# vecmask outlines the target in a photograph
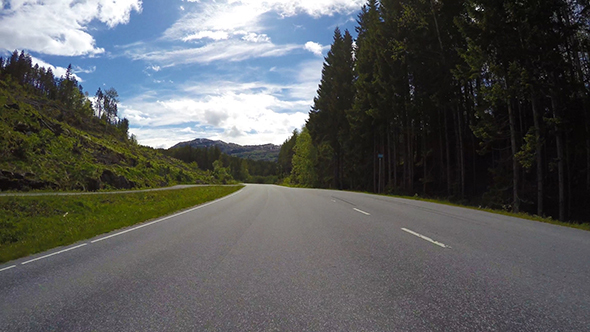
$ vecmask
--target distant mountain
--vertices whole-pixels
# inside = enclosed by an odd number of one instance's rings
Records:
[[[271,144],[257,145],[246,145],[244,146],[233,143],[229,143],[219,140],[211,140],[202,138],[198,138],[191,141],[181,142],[171,147],[171,149],[186,146],[190,146],[194,148],[206,148],[216,146],[224,153],[231,156],[255,160],[273,161],[277,161],[279,152],[281,147],[278,145]]]

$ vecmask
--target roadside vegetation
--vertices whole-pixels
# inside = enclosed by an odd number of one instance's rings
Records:
[[[219,198],[240,190],[244,186],[207,186],[182,189],[118,194],[106,194],[59,196],[54,195],[42,196],[0,196],[0,210],[2,214],[0,221],[0,263],[69,244],[120,228],[132,225],[165,215]]]
[[[393,195],[393,197],[429,202],[433,203],[459,207],[482,211],[518,218],[548,223],[556,225],[563,226],[590,231],[590,223],[566,222],[560,221],[551,217],[544,216],[540,216],[523,212],[519,212],[517,213],[509,211],[507,208],[503,209],[494,209],[487,207],[459,204],[458,203],[443,199],[427,198],[421,197],[417,195],[411,196]],[[379,194],[382,195],[392,197],[392,195]]]
[[[9,59],[0,59],[0,191],[16,191],[45,190],[56,191],[73,190],[88,191],[162,187],[176,184],[215,183],[229,183],[228,179],[220,180],[213,171],[201,170],[196,163],[185,163],[165,155],[154,149],[139,145],[135,137],[129,134],[129,121],[118,117],[118,95],[115,89],[98,90],[93,102],[78,83],[70,68],[64,77],[55,78],[51,70],[32,65],[31,57],[23,52],[19,53],[15,51]]]
[[[183,161],[189,164],[196,164],[202,171],[211,172],[218,179],[222,182],[240,181],[248,183],[257,183],[272,184],[278,181],[279,170],[277,162],[265,160],[259,160],[229,155],[223,152],[218,146],[202,147],[193,147],[189,145],[181,146],[158,150],[163,154]]]

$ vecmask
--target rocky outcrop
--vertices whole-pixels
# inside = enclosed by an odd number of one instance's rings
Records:
[[[117,189],[131,189],[135,187],[135,183],[134,183],[123,176],[118,176],[113,172],[109,170],[104,170],[100,178],[100,180],[103,184],[107,184]]]
[[[26,191],[34,189],[57,189],[58,185],[54,183],[43,181],[37,180],[35,174],[29,173],[22,174],[4,170],[0,170],[0,191],[14,190],[21,191]]]

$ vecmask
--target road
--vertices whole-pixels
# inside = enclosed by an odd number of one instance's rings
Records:
[[[0,265],[0,331],[590,331],[590,232],[455,207],[402,199],[337,191],[288,188],[264,185],[249,185],[235,194],[184,213],[60,248]]]

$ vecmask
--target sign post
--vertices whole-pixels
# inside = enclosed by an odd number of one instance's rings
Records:
[[[382,164],[383,154],[378,154],[379,163],[379,167],[378,186],[378,193],[381,193],[381,189],[382,180],[381,182],[382,170]]]

